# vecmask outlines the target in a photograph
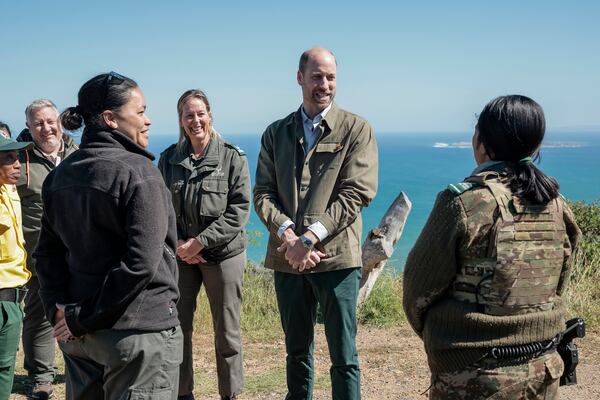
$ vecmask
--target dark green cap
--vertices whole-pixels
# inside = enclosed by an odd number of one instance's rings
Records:
[[[33,146],[33,142],[18,142],[13,140],[9,138],[7,138],[0,134],[0,152],[4,151],[8,151],[21,150],[32,147]]]

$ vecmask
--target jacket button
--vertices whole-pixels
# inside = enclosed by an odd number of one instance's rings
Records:
[[[300,191],[306,191],[308,187],[309,186],[303,185],[302,185],[300,189],[302,190]]]

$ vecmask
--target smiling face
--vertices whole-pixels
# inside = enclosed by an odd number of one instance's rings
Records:
[[[135,87],[130,92],[130,96],[129,101],[122,106],[118,110],[105,112],[110,114],[106,117],[111,121],[107,124],[112,128],[124,134],[140,146],[146,148],[148,144],[148,135],[151,122],[145,113],[146,109],[146,104],[144,95],[139,87]]]
[[[212,129],[212,113],[208,110],[204,101],[196,97],[191,97],[183,105],[180,119],[180,123],[186,135],[194,147],[199,146],[203,147],[209,142]]]
[[[17,151],[0,151],[0,184],[16,184],[20,176],[20,164]]]
[[[52,107],[43,107],[32,111],[27,117],[27,125],[34,141],[37,147],[41,149],[45,153],[50,154],[56,152],[60,148],[62,136],[62,129],[57,111]]]
[[[307,114],[311,118],[325,109],[334,99],[336,92],[336,62],[334,57],[327,49],[310,49],[307,62],[303,70],[299,70],[297,74],[297,79],[298,83],[302,88],[304,109]]]

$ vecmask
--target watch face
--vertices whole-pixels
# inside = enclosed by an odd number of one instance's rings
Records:
[[[312,249],[313,245],[312,241],[306,237],[302,236],[301,238],[302,244],[303,242],[304,247]]]

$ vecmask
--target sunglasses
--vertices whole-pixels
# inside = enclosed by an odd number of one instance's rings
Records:
[[[110,71],[103,80],[102,85],[102,89],[101,106],[104,107],[108,93],[109,85],[121,85],[124,81],[128,79],[124,76],[120,74],[113,71]]]

